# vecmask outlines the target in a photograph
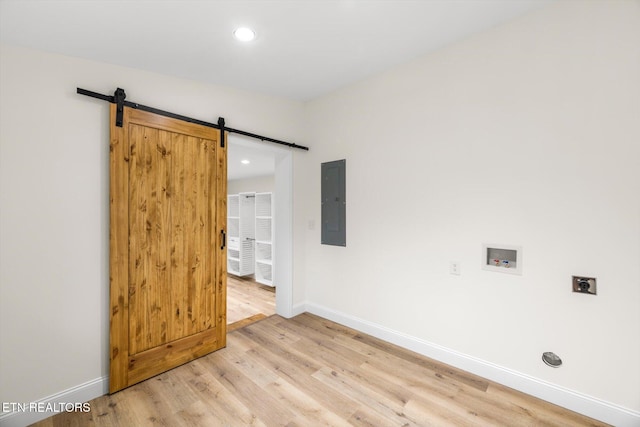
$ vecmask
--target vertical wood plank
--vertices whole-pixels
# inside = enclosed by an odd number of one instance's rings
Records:
[[[197,311],[196,302],[196,272],[198,267],[196,249],[196,242],[195,238],[197,230],[197,179],[198,173],[196,167],[197,143],[197,139],[193,137],[187,137],[185,148],[185,157],[184,168],[188,178],[185,183],[185,194],[186,198],[185,209],[185,224],[186,230],[185,237],[185,251],[187,266],[187,276],[186,280],[187,290],[186,294],[187,298],[187,319],[185,333],[189,335],[196,332],[195,326]]]
[[[218,131],[214,147],[215,147],[216,188],[215,207],[216,223],[217,227],[214,231],[214,235],[218,236],[216,240],[216,244],[213,246],[215,263],[214,265],[215,273],[215,307],[214,311],[215,327],[217,331],[218,341],[220,347],[226,347],[227,323],[226,313],[227,309],[227,248],[221,249],[222,245],[220,231],[223,230],[226,235],[227,231],[227,143],[224,147],[220,147],[220,131]],[[228,141],[226,133],[223,140]]]
[[[143,172],[141,153],[144,149],[142,138],[142,128],[135,125],[130,125],[128,142],[130,155],[129,165],[129,176],[130,182],[128,190],[128,215],[127,222],[129,233],[129,249],[142,246],[141,237],[138,232],[132,231],[144,227],[146,211],[146,200],[140,188]],[[139,282],[143,276],[142,256],[138,253],[133,253],[130,257],[128,266],[130,283],[128,283],[129,305],[131,311],[136,312],[142,297]],[[129,324],[129,352],[133,354],[137,352],[143,325],[136,316],[131,316]]]
[[[131,301],[130,310],[137,314],[131,317],[132,321],[130,325],[130,354],[136,354],[152,347],[154,331],[153,326],[157,319],[157,314],[153,308],[157,304],[154,293],[157,279],[154,273],[157,254],[157,240],[154,231],[158,220],[157,197],[156,189],[158,180],[154,153],[155,149],[150,142],[156,140],[158,133],[156,129],[131,125],[130,138],[132,149],[132,164],[130,176],[130,218],[129,223],[130,245],[130,259],[131,289],[130,294],[137,296]]]
[[[186,143],[184,135],[173,134],[171,144],[172,157],[171,180],[171,224],[172,228],[171,257],[171,276],[170,280],[171,310],[171,319],[169,333],[169,341],[182,337],[185,329],[187,292],[186,282],[187,278],[185,258],[185,212],[184,208],[185,196],[184,145]]]
[[[156,194],[157,218],[154,227],[155,240],[157,251],[154,264],[156,280],[153,292],[155,305],[150,308],[156,313],[156,320],[153,326],[153,334],[152,347],[167,343],[167,328],[168,316],[171,305],[170,266],[171,235],[170,171],[172,167],[171,155],[171,133],[160,129],[157,136],[157,141],[155,145],[156,173],[157,180],[155,190]]]
[[[143,133],[144,144],[145,148],[144,171],[147,184],[146,188],[148,216],[144,233],[146,238],[147,246],[141,249],[146,256],[145,273],[146,284],[144,293],[145,299],[145,306],[140,312],[146,312],[145,318],[145,331],[143,344],[139,351],[147,350],[157,345],[158,325],[160,321],[158,310],[158,278],[156,265],[160,248],[158,232],[160,212],[158,189],[159,175],[156,146],[159,136],[159,130],[145,127]]]
[[[128,210],[129,204],[121,202],[128,199],[128,175],[129,147],[126,143],[125,132],[129,125],[126,119],[122,128],[115,126],[116,107],[113,103],[110,107],[110,185],[109,189],[110,225],[109,233],[110,237],[109,247],[110,251],[109,263],[110,273],[110,341],[109,349],[110,367],[110,393],[123,388],[127,385],[127,373],[129,334],[128,292],[129,274],[129,249]]]
[[[198,220],[196,236],[196,241],[199,263],[196,300],[197,299],[198,314],[197,333],[206,329],[207,322],[206,303],[207,296],[206,292],[207,286],[209,261],[208,263],[208,255],[211,249],[206,245],[209,240],[207,231],[208,227],[209,203],[209,196],[207,168],[207,161],[208,141],[203,139],[198,139],[198,145],[197,168],[198,172],[197,191],[198,196],[197,201]]]
[[[136,315],[142,322],[143,326],[138,352],[149,349],[152,345],[152,324],[155,316],[152,309],[155,277],[152,273],[154,260],[154,254],[157,249],[153,231],[157,215],[157,208],[155,190],[157,178],[155,174],[153,152],[149,140],[158,134],[156,130],[144,127],[142,133],[143,133],[141,145],[143,149],[142,166],[143,182],[142,193],[144,194],[146,218],[140,229],[135,230],[140,236],[140,240],[144,243],[139,248],[129,247],[132,252],[139,251],[143,260],[140,281],[141,293],[143,298],[139,301],[143,303],[137,307]]]
[[[216,270],[215,272],[216,261],[215,256],[217,240],[216,230],[217,226],[216,221],[216,201],[217,197],[216,176],[215,152],[216,144],[214,140],[206,140],[206,181],[207,192],[206,239],[206,258],[207,262],[204,305],[205,313],[206,311],[204,328],[209,329],[215,326],[214,316],[215,286]]]

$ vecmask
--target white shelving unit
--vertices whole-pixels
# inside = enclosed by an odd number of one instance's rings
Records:
[[[273,247],[274,235],[273,208],[273,193],[270,192],[266,193],[255,193],[255,280],[260,283],[273,287],[274,253]]]
[[[254,273],[255,263],[254,245],[255,235],[255,193],[240,193],[238,194],[228,195],[227,204],[228,209],[227,216],[227,230],[228,234],[227,253],[227,269],[228,273],[239,276],[246,276]]]

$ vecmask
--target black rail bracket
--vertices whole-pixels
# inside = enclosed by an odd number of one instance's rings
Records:
[[[218,120],[218,124],[221,134],[220,144],[221,148],[224,148],[225,146],[225,120],[223,117],[219,117]]]
[[[126,96],[125,89],[117,88],[114,94],[114,100],[117,106],[116,113],[116,127],[123,127],[123,115],[124,103]]]

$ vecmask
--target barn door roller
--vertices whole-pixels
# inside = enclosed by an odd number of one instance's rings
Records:
[[[116,111],[116,127],[122,127],[123,125],[124,101],[126,97],[126,94],[124,90],[120,88],[117,88],[114,94],[114,100],[117,106]]]

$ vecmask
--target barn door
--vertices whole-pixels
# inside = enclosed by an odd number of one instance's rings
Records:
[[[115,125],[116,106],[111,104],[110,192],[110,393],[114,392],[226,346],[226,270],[224,236],[226,229],[226,148],[221,148],[219,130],[125,107],[122,128]]]

